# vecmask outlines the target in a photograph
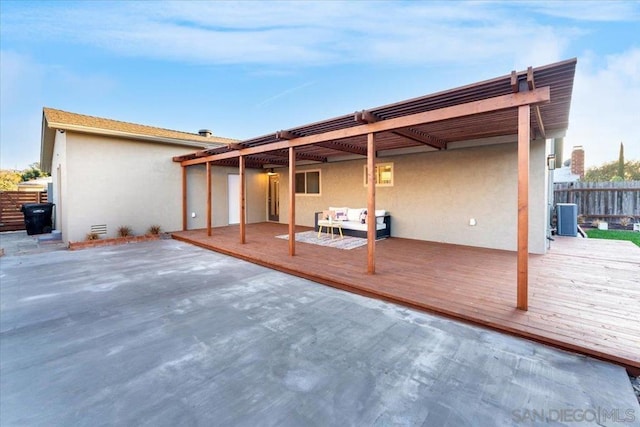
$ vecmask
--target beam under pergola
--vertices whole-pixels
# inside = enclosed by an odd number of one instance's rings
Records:
[[[352,154],[363,156],[367,156],[367,149],[356,145],[340,141],[328,141],[315,144],[316,146]]]
[[[363,148],[348,143],[337,141],[329,141],[325,142],[319,143],[316,146],[349,153],[365,156],[367,155],[367,150]],[[285,130],[277,131],[275,135],[277,139],[286,140],[290,140],[301,137],[292,132]],[[314,160],[313,158],[303,158],[300,153],[296,153],[296,159],[301,160]],[[327,161],[326,157],[316,156],[321,158],[323,160],[315,160],[318,161],[326,162]]]
[[[398,129],[391,131],[391,133],[408,139],[418,143],[438,149],[446,149],[446,142],[440,139],[427,134],[423,132],[420,132],[410,128]],[[380,121],[381,119],[373,113],[364,109],[363,111],[354,113],[354,121],[361,123],[374,123]]]
[[[230,158],[232,159],[227,159],[216,161],[212,161],[212,166],[225,167],[239,167],[239,162],[238,158]],[[265,162],[263,161],[253,161],[250,159],[245,159],[245,167],[252,169],[262,169]]]
[[[265,156],[268,154],[270,157],[247,156],[247,161],[254,165],[258,165],[260,168],[266,164],[274,164],[284,166],[288,165],[288,159],[274,156],[272,151],[271,153],[265,153]]]
[[[546,139],[546,133],[539,105],[533,105],[533,109],[539,131],[541,136]],[[534,78],[533,71],[532,67],[528,67],[527,74],[527,82],[529,90],[535,90],[535,83]]]
[[[296,152],[296,160],[305,160],[318,162],[325,163],[328,161],[327,157],[311,154],[306,153]],[[287,150],[281,150],[277,151],[273,151],[268,153],[269,155],[281,157],[288,158],[289,154]]]

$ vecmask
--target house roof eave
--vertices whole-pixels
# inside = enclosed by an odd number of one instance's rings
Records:
[[[203,143],[205,142],[190,141],[182,139],[157,136],[146,135],[135,133],[106,129],[97,128],[63,123],[49,122],[47,127],[55,129],[80,133],[122,138],[132,140],[140,140],[150,142],[155,142],[188,147],[204,149],[208,149],[225,146],[226,144],[219,142]]]

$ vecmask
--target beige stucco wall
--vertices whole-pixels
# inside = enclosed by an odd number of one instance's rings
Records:
[[[118,226],[127,225],[132,227],[134,234],[144,234],[151,225],[158,224],[166,231],[182,229],[182,178],[180,165],[172,161],[173,156],[193,152],[193,148],[112,138],[69,132],[64,133],[66,137],[65,151],[57,138],[52,169],[54,173],[56,166],[56,153],[66,152],[62,180],[62,190],[60,196],[62,200],[61,225],[64,241],[83,241],[93,225],[107,224],[107,237],[116,236]]]
[[[206,165],[195,165],[187,168],[188,191],[187,195],[188,229],[206,228]],[[229,199],[228,188],[228,176],[239,174],[238,168],[213,166],[211,170],[212,196],[212,227],[228,226]],[[261,170],[247,169],[245,173],[246,186],[245,199],[247,215],[246,222],[251,223],[262,222],[266,220],[266,207],[267,175]],[[230,197],[239,198],[239,194],[235,194]],[[193,213],[197,214],[195,218],[191,217]]]
[[[377,208],[390,211],[392,218],[392,236],[406,238],[509,250],[516,250],[517,214],[517,147],[515,142],[480,147],[380,158],[378,163],[394,162],[394,187],[376,187]],[[297,167],[297,171],[321,169],[321,196],[297,195],[296,200],[296,221],[298,225],[313,226],[313,213],[331,206],[366,207],[367,191],[363,181],[364,160],[359,160],[312,166]],[[530,221],[529,244],[531,253],[544,253],[546,248],[547,199],[546,172],[546,145],[544,141],[534,141],[531,145],[530,180]],[[281,222],[288,222],[288,169],[280,169],[281,181]],[[469,226],[470,217],[477,220],[477,226]]]

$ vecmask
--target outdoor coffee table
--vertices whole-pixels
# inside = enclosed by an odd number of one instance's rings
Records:
[[[331,239],[335,238],[334,237],[334,228],[338,229],[340,236],[340,238],[344,238],[342,230],[342,221],[326,220],[319,220],[318,223],[319,227],[318,234],[318,238],[320,238],[322,232],[322,228],[325,227],[327,233],[331,233]]]

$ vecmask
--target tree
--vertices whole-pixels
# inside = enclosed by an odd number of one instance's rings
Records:
[[[48,176],[46,173],[41,171],[39,162],[36,162],[29,165],[29,168],[24,170],[21,177],[23,181],[27,181],[41,177],[45,177]]]
[[[21,180],[21,173],[17,171],[13,170],[0,170],[0,191],[13,191],[17,190],[17,185]]]
[[[619,156],[617,172],[617,176],[621,178],[623,181],[625,176],[624,171],[624,165],[625,167],[624,160],[624,147],[622,141],[620,144]]]
[[[586,172],[584,179],[584,181],[599,182],[617,180],[640,180],[640,161],[626,161],[624,164],[624,176],[618,176],[619,166],[619,161],[613,161],[611,162],[605,163],[600,166],[589,168]]]

